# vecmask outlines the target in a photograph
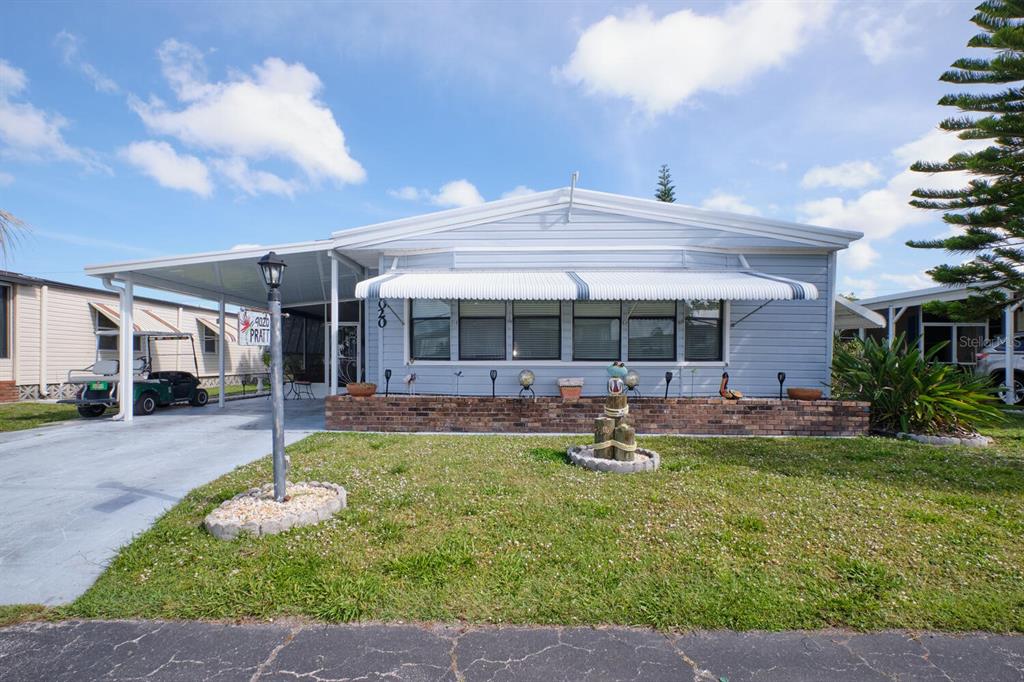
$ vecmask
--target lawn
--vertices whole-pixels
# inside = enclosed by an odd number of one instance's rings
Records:
[[[12,403],[0,404],[0,432],[8,432],[34,428],[43,425],[79,417],[73,405],[61,405],[52,403],[18,402]]]
[[[1024,421],[996,431],[998,446],[985,450],[945,449],[875,438],[844,440],[642,438],[642,445],[662,452],[662,470],[653,474],[618,476],[585,471],[568,465],[562,453],[573,438],[316,434],[290,447],[295,479],[335,481],[348,487],[350,507],[327,523],[264,539],[215,540],[199,527],[204,514],[233,494],[271,479],[270,461],[263,459],[199,488],[124,549],[91,590],[53,617],[258,619],[298,616],[328,621],[381,620],[564,624],[616,624],[679,628],[785,629],[829,627],[1024,631]]]
[[[243,392],[243,386],[239,384],[229,384],[225,386],[225,397],[245,394],[250,395],[256,395],[256,387],[252,385],[245,386]],[[204,387],[211,399],[216,399],[219,394],[219,386],[210,386]]]

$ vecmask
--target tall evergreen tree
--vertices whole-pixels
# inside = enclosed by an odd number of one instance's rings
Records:
[[[953,236],[942,239],[911,241],[907,245],[917,248],[941,248],[952,254],[971,256],[967,262],[941,265],[928,272],[940,284],[976,284],[981,292],[965,301],[931,305],[929,309],[958,319],[977,318],[996,312],[1007,299],[1001,288],[1010,289],[1012,298],[1024,294],[1024,86],[1024,0],[987,0],[979,5],[971,21],[983,31],[968,41],[968,47],[994,50],[996,54],[956,60],[939,80],[958,85],[1006,85],[997,92],[968,92],[948,95],[939,100],[939,105],[954,107],[963,113],[940,122],[940,129],[956,132],[963,140],[990,140],[992,144],[982,151],[956,154],[944,163],[916,162],[911,169],[928,173],[965,171],[974,176],[964,188],[953,190],[918,189],[913,194],[912,206],[943,211],[943,221],[960,229]]]
[[[672,203],[675,202],[674,186],[671,182],[671,177],[669,168],[667,164],[663,164],[659,169],[658,188],[655,197],[659,201]]]

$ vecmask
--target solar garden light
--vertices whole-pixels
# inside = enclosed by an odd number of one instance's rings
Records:
[[[492,369],[489,373],[490,378],[492,383],[492,399],[496,397],[496,381],[498,374],[497,370]]]
[[[785,372],[780,372],[776,375],[779,382],[779,399],[782,400],[783,398],[783,385],[785,381],[786,377]]]
[[[264,281],[268,288],[268,305],[271,316],[270,345],[271,365],[273,467],[274,487],[274,497],[277,502],[283,502],[286,495],[286,467],[284,447],[283,357],[282,353],[281,302],[280,287],[286,263],[272,251],[262,257],[258,262]]]
[[[666,385],[665,388],[665,397],[667,400],[669,390],[669,386],[672,380],[674,375],[672,371],[666,371],[665,374]]]
[[[522,398],[526,392],[530,393],[532,397],[536,397],[534,390],[532,387],[535,381],[535,373],[528,369],[524,369],[519,373],[518,377],[521,388],[518,395]]]
[[[385,386],[385,397],[388,397],[389,393],[389,385],[390,379],[392,375],[392,370],[389,368],[384,370]]]

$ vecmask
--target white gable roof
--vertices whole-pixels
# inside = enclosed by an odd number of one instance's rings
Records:
[[[823,248],[842,249],[864,235],[860,232],[794,223],[747,215],[714,211],[683,205],[576,188],[572,192],[572,208],[586,209],[685,226],[712,228],[723,231],[776,238]],[[405,237],[449,231],[509,218],[543,212],[559,207],[570,208],[570,188],[561,188],[523,196],[489,202],[480,205],[441,211],[360,227],[332,232],[336,247],[367,248]]]

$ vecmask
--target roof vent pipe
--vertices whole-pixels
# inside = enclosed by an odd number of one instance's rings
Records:
[[[570,176],[569,199],[567,214],[567,222],[572,222],[572,213],[574,197],[574,191],[580,175],[579,171],[573,171]]]

